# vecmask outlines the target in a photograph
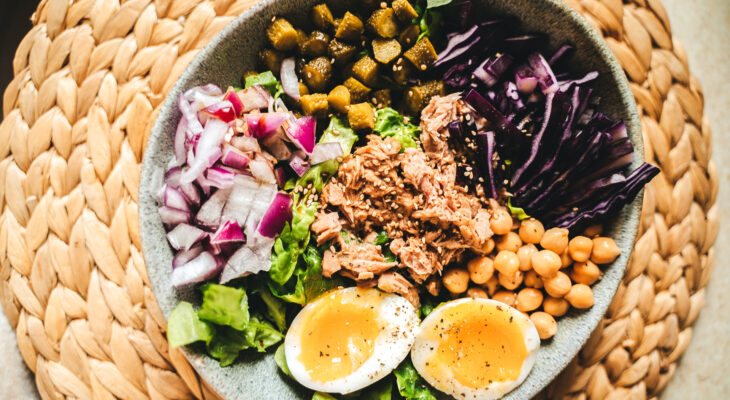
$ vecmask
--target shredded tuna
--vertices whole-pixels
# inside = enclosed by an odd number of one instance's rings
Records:
[[[400,274],[396,272],[386,272],[378,278],[377,287],[386,292],[395,293],[399,294],[405,298],[417,308],[420,307],[420,303],[418,291],[409,281]]]
[[[324,213],[319,213],[311,226],[311,230],[317,235],[317,243],[320,245],[333,239],[338,237],[342,227],[339,220],[339,216],[337,212]]]
[[[433,293],[438,293],[440,280],[428,278],[438,277],[446,265],[461,261],[466,251],[482,254],[493,249],[492,234],[489,222],[493,206],[478,188],[457,183],[457,169],[464,156],[450,147],[447,123],[458,118],[474,118],[469,109],[455,94],[444,97],[435,97],[423,111],[420,125],[423,148],[407,148],[402,151],[400,142],[392,137],[383,139],[375,135],[368,136],[368,143],[343,160],[336,175],[324,188],[321,198],[322,209],[312,227],[319,243],[330,242],[332,249],[323,262],[323,270],[330,275],[336,273],[365,284],[376,278],[381,289],[417,298],[417,290],[411,281]],[[374,245],[376,232],[385,231],[391,241],[387,249]],[[397,261],[385,257],[383,250],[389,250]],[[343,240],[340,232],[346,232],[352,240]]]

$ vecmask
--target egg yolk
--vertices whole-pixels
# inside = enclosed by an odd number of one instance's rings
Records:
[[[528,354],[521,327],[505,307],[475,302],[467,302],[449,308],[442,311],[440,320],[436,323],[431,334],[435,336],[431,339],[440,343],[434,354],[426,363],[426,367],[435,378],[442,377],[449,371],[448,376],[453,376],[458,382],[467,387],[477,389],[486,387],[493,382],[513,381],[519,378],[523,362]]]
[[[377,313],[381,299],[380,293],[376,290],[358,290],[354,296],[344,296],[340,293],[326,294],[319,298],[320,302],[310,313],[304,323],[300,334],[302,350],[298,358],[312,379],[321,382],[331,381],[345,377],[358,369],[372,355],[375,342],[381,330]]]

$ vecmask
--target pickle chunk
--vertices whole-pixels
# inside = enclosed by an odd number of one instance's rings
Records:
[[[373,86],[377,83],[378,73],[378,66],[377,62],[368,56],[363,57],[354,64],[352,71],[352,76],[356,78],[365,84],[369,86]]]
[[[373,40],[372,43],[373,51],[375,60],[379,62],[384,64],[388,64],[396,58],[400,54],[401,50],[401,46],[397,39],[382,39],[378,38]]]
[[[390,107],[392,102],[391,97],[391,89],[381,89],[374,92],[371,97],[371,101],[375,107],[379,109],[386,107]]]
[[[368,20],[368,25],[371,30],[382,38],[394,38],[398,33],[398,22],[392,8],[385,8],[383,9],[379,9],[374,12]]]
[[[428,38],[424,37],[403,54],[418,70],[425,71],[434,62],[437,60],[437,54],[433,46]]]
[[[312,12],[311,17],[313,24],[319,29],[325,31],[330,29],[334,26],[334,21],[333,16],[327,5],[325,3],[316,5],[312,8]]]
[[[338,85],[328,94],[327,98],[329,105],[329,107],[335,111],[342,113],[347,113],[351,100],[350,91],[343,85]]]
[[[316,30],[311,32],[300,46],[299,50],[301,54],[314,57],[317,57],[326,55],[328,51],[329,41],[329,35],[321,31]]]
[[[293,49],[297,44],[297,39],[298,35],[297,32],[291,24],[285,19],[277,16],[267,29],[267,36],[272,45],[276,50],[285,51]]]
[[[281,69],[281,64],[285,56],[280,52],[275,50],[269,49],[265,49],[260,52],[259,55],[262,64],[270,71],[278,73]]]
[[[313,115],[319,117],[323,117],[327,115],[328,109],[328,104],[327,95],[322,93],[315,93],[301,96],[300,100],[303,113],[307,115]]]
[[[350,126],[353,130],[373,129],[376,118],[375,112],[372,106],[368,103],[361,103],[357,104],[354,104],[349,107],[348,114],[348,118]]]
[[[405,106],[408,111],[413,114],[417,114],[421,110],[430,102],[431,98],[437,95],[444,95],[444,87],[443,82],[434,80],[432,81],[426,82],[419,86],[415,86],[407,89],[405,96]]]
[[[344,85],[350,93],[352,102],[361,102],[366,100],[369,93],[371,89],[353,77],[349,77],[344,83]]]
[[[336,38],[344,40],[356,41],[359,40],[364,30],[364,26],[362,21],[356,16],[348,11],[345,14],[337,27],[335,35]]]
[[[408,0],[395,0],[392,2],[392,6],[397,16],[401,21],[406,22],[418,17],[418,14],[414,7],[410,4]]]
[[[330,41],[328,48],[328,55],[334,60],[334,64],[339,66],[344,65],[350,61],[353,58],[357,51],[356,47],[343,42],[336,39]]]
[[[324,57],[319,57],[312,60],[305,65],[302,70],[304,81],[312,92],[322,92],[326,90],[332,78],[332,67],[330,61]]]

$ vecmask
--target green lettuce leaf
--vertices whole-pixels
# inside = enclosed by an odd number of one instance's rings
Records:
[[[266,306],[264,313],[267,319],[268,319],[274,323],[280,332],[286,331],[286,307],[285,303],[271,293],[267,286],[263,285],[259,291],[259,295]]]
[[[408,357],[394,372],[396,379],[398,389],[401,396],[407,400],[436,400],[434,392],[418,374]]]
[[[351,153],[352,147],[358,138],[353,129],[350,128],[348,124],[338,117],[332,117],[329,124],[319,141],[319,143],[326,143],[335,142],[340,143],[343,151],[343,155],[347,155]]]
[[[374,245],[382,245],[386,244],[389,240],[389,237],[386,231],[382,231],[377,234],[375,241],[374,239]]]
[[[389,376],[362,390],[361,394],[357,398],[361,400],[391,400],[392,396],[392,391],[393,385],[392,378]]]
[[[327,393],[319,392],[315,392],[313,395],[312,400],[335,400],[337,399],[333,396]]]
[[[220,325],[229,326],[239,331],[243,331],[249,319],[248,303],[246,292],[242,289],[211,283],[207,283],[200,288],[203,295],[203,302],[198,315],[200,319]]]
[[[277,365],[281,371],[289,377],[293,377],[288,367],[286,360],[285,351],[285,347],[283,342],[277,349],[274,355],[274,360]]]
[[[511,197],[508,197],[507,204],[507,206],[511,214],[521,220],[529,219],[530,217],[525,211],[524,209],[520,207],[512,206],[511,201]]]
[[[265,352],[267,348],[279,342],[284,338],[283,334],[267,321],[257,316],[252,316],[244,329],[244,335],[246,340],[247,346],[255,349],[259,352]]]
[[[427,0],[427,9],[435,8],[443,6],[451,3],[453,1],[451,0]]]
[[[287,223],[279,236],[275,241],[271,259],[272,265],[269,271],[269,277],[278,284],[283,285],[293,276],[300,256],[304,250],[304,246],[308,243],[310,234],[309,227],[314,220],[318,204],[315,201],[308,205],[304,202],[299,202],[293,209],[293,213],[291,225]]]
[[[207,349],[210,356],[218,360],[221,367],[225,367],[231,365],[239,355],[240,351],[250,347],[245,335],[245,333],[226,326],[223,326],[218,328],[215,335],[208,345]]]
[[[171,312],[168,321],[167,339],[171,347],[178,347],[200,341],[209,343],[214,335],[214,329],[206,322],[200,320],[191,303],[183,301],[179,303]]]
[[[416,137],[420,132],[417,126],[405,122],[405,118],[392,108],[387,107],[378,110],[375,125],[373,131],[377,133],[383,138],[393,136],[401,143],[402,150],[408,147],[417,147]]]
[[[252,86],[260,85],[266,89],[274,98],[278,98],[283,92],[283,88],[280,82],[279,82],[271,71],[267,71],[256,75],[252,75],[245,78],[245,87],[248,88]]]

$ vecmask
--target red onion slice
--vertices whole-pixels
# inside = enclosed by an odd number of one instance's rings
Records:
[[[316,119],[312,116],[305,116],[295,120],[290,121],[286,129],[286,133],[295,145],[306,152],[307,154],[311,154],[314,149],[315,145]]]
[[[285,223],[290,221],[292,217],[292,211],[291,206],[292,200],[290,195],[286,193],[276,193],[276,194],[268,209],[261,220],[258,227],[258,232],[265,237],[273,238],[281,232],[284,227]]]
[[[229,127],[227,123],[216,119],[210,119],[207,123],[203,132],[200,137],[195,148],[195,157],[193,161],[188,160],[188,168],[183,171],[180,179],[181,183],[188,183],[193,181],[200,176],[202,176],[206,168],[210,167],[221,154],[221,144]]]
[[[304,175],[308,171],[310,167],[309,163],[304,160],[300,155],[294,154],[296,155],[292,155],[291,159],[289,160],[289,164],[293,171],[300,177]],[[316,145],[315,148],[316,151]]]
[[[264,138],[275,132],[283,123],[289,119],[290,115],[289,113],[281,112],[271,112],[269,113],[254,113],[245,115],[245,117],[249,134],[258,139]]]
[[[290,57],[283,60],[281,64],[281,69],[280,74],[282,86],[284,91],[289,97],[298,102],[300,100],[299,83],[295,70],[296,65],[294,57]]]
[[[252,111],[252,110],[266,108],[269,103],[270,94],[264,89],[259,86],[254,86],[238,91],[237,94],[243,106],[243,111],[244,113]]]
[[[258,158],[249,162],[249,168],[253,176],[258,180],[265,183],[274,184],[276,183],[276,178],[273,172],[273,168],[270,163],[262,158]]]
[[[227,169],[222,168],[218,167],[212,167],[206,170],[206,178],[209,184],[214,187],[221,188],[228,188],[232,186],[235,173]]]
[[[235,221],[226,221],[221,225],[215,233],[211,236],[210,243],[213,244],[219,244],[233,242],[243,242],[245,239],[243,232],[239,224]]]
[[[175,157],[173,166],[179,166],[183,165],[186,161],[187,151],[186,147],[187,135],[187,129],[188,125],[187,120],[183,115],[178,124],[174,139],[174,149]]]
[[[202,245],[197,245],[187,250],[182,250],[176,253],[173,259],[172,266],[173,264],[173,269],[185,264],[196,257],[201,253],[202,253],[203,249]]]
[[[177,288],[191,284],[204,281],[215,277],[221,270],[224,264],[218,260],[208,252],[202,252],[195,258],[177,268],[173,269],[171,277],[172,285]]]
[[[202,111],[206,114],[214,118],[218,119],[222,121],[230,124],[235,120],[236,116],[236,112],[231,102],[227,101],[222,101],[208,106]]]
[[[203,127],[197,117],[197,113],[181,93],[178,100],[178,105],[181,112],[183,116],[187,121],[188,125],[188,129],[192,135],[196,135],[203,132]]]
[[[221,217],[222,213],[232,189],[228,188],[226,189],[219,189],[206,201],[205,201],[196,215],[196,221],[203,226],[213,228],[217,228],[221,221]]]
[[[174,229],[166,234],[168,241],[173,248],[177,250],[188,250],[195,244],[207,236],[207,233],[197,227],[184,223],[182,223],[177,225]]]
[[[249,157],[245,153],[229,144],[225,144],[222,153],[221,162],[226,165],[242,170],[246,168],[246,167],[250,161]]]
[[[315,146],[313,151],[309,158],[311,165],[315,165],[334,159],[343,155],[343,152],[341,144],[337,142],[330,142],[326,143],[320,143]]]
[[[165,189],[164,196],[164,205],[168,207],[190,213],[190,208],[185,197],[181,191],[168,185]]]
[[[191,213],[183,211],[167,207],[159,207],[158,211],[162,221],[166,225],[176,225],[190,221]]]
[[[245,108],[243,103],[233,88],[229,86],[224,96],[224,100],[230,102],[235,112],[235,116],[240,116]]]

